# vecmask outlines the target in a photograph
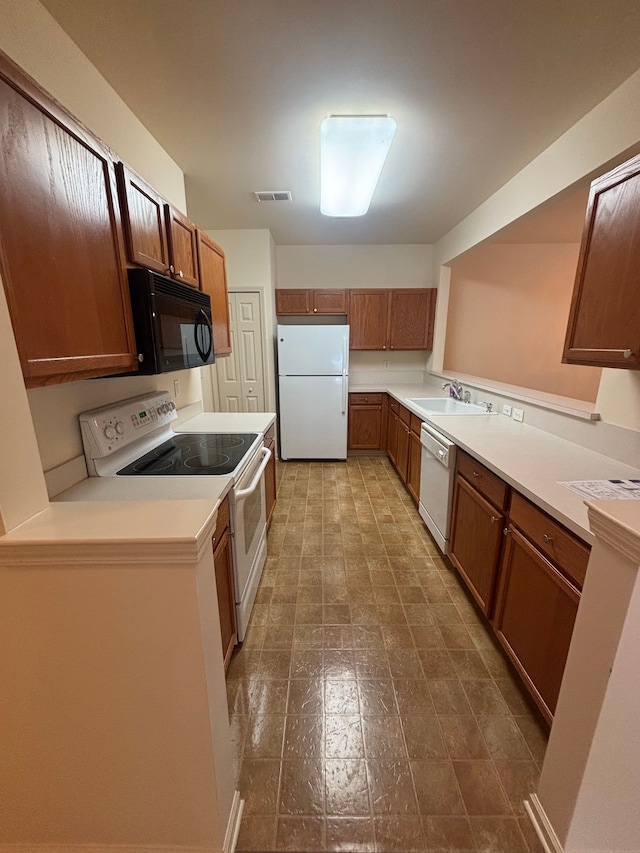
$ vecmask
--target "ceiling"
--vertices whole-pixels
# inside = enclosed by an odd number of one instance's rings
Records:
[[[186,174],[188,213],[203,229],[270,228],[277,244],[322,244],[431,243],[440,238],[640,67],[640,2],[632,0],[127,0],[40,0]],[[319,213],[319,128],[322,118],[330,114],[392,114],[399,126],[368,215],[354,219],[331,219]],[[258,190],[291,190],[292,203],[257,203],[252,193]],[[579,204],[580,231],[584,192],[573,204]]]

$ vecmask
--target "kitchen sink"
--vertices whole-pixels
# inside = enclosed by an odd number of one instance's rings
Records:
[[[478,415],[487,413],[486,407],[472,403],[466,403],[450,397],[442,398],[409,398],[409,402],[426,412],[432,414]]]

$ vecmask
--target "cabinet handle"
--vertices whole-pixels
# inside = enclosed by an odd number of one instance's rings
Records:
[[[313,309],[315,314],[316,312],[317,314],[318,309],[316,308]]]
[[[493,516],[492,514],[491,518],[491,522],[492,524],[499,520],[499,517]]]
[[[214,536],[212,539],[212,545],[214,545],[215,546],[217,539],[218,538]]]
[[[382,348],[384,350],[386,350],[386,346],[384,344]]]
[[[623,352],[623,356],[625,359],[629,359],[634,353],[629,349],[625,349]]]
[[[508,532],[508,527],[504,527],[506,528],[503,528],[503,533],[505,536],[507,535],[509,531]]]
[[[548,536],[547,534],[543,534],[543,541],[546,543],[550,543],[553,541],[552,537]]]
[[[178,272],[178,276],[181,278],[185,277],[183,275],[183,271],[181,270],[179,271]]]
[[[476,478],[480,477],[480,473],[475,471],[473,471],[472,474],[473,477]]]
[[[394,348],[394,347],[392,344],[390,348],[392,351]]]

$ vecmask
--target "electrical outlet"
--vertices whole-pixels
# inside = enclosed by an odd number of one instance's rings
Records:
[[[383,369],[389,369],[389,361],[384,361],[383,364]]]
[[[503,404],[502,409],[502,413],[510,418],[512,414],[512,409],[511,405]]]
[[[177,397],[180,395],[180,387],[179,380],[175,378],[174,383],[174,396]]]
[[[522,422],[524,418],[524,410],[517,408],[513,408],[513,418],[515,421]]]

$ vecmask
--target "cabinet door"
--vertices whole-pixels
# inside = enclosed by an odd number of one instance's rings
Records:
[[[311,291],[306,289],[276,289],[275,293],[276,301],[276,315],[301,315],[309,313],[311,308]]]
[[[312,290],[313,313],[330,315],[347,314],[347,292],[344,290]]]
[[[436,288],[433,289],[395,289],[390,291],[389,340],[389,349],[394,350],[432,350]]]
[[[399,475],[404,483],[407,483],[409,459],[409,447],[410,429],[399,416],[398,421],[397,443],[396,462],[396,467]]]
[[[196,228],[192,222],[169,204],[164,205],[168,239],[170,263],[170,273],[172,277],[183,283],[198,287],[197,243]]]
[[[116,166],[116,171],[123,227],[126,240],[128,260],[132,263],[166,275],[169,271],[169,259],[166,230],[164,218],[164,200],[132,170],[120,161]]]
[[[408,461],[407,486],[409,492],[416,504],[419,502],[421,468],[422,448],[420,440],[420,436],[411,430],[409,434],[409,448]]]
[[[514,528],[510,525],[501,566],[500,583],[495,616],[493,621],[497,637],[519,672],[547,721],[551,722],[556,706],[579,601],[579,594],[575,587]]]
[[[4,56],[0,61],[0,269],[26,386],[30,387],[137,370],[136,348],[131,315],[124,250],[111,154]]]
[[[397,467],[398,439],[400,421],[396,410],[389,408],[388,413],[387,438],[387,451],[392,464]]]
[[[220,537],[214,543],[214,564],[221,631],[222,649],[225,671],[228,667],[233,650],[237,642],[237,635],[234,586],[231,541],[228,527],[225,527]]]
[[[375,405],[349,405],[348,440],[348,450],[382,450],[383,428],[383,410],[382,403]]]
[[[638,212],[640,208],[640,155],[592,183],[587,207],[586,220],[580,251],[563,357],[563,362],[609,367],[640,368],[640,300],[638,294],[638,268],[640,264],[640,229]]]
[[[216,357],[231,355],[231,341],[228,292],[226,274],[225,256],[223,251],[209,236],[197,229],[197,247],[200,287],[204,292],[209,294],[211,302],[214,348]]]
[[[348,317],[350,328],[350,350],[387,350],[387,337],[389,290],[351,290],[349,296],[349,308]]]
[[[272,426],[265,436],[265,446],[272,451],[272,455],[265,469],[265,496],[267,523],[267,527],[270,525],[275,507],[277,490],[276,483],[276,468],[275,451],[274,430]]]
[[[499,555],[501,546],[504,516],[461,476],[455,475],[453,510],[450,543],[450,558],[484,613],[489,616],[492,610]]]

